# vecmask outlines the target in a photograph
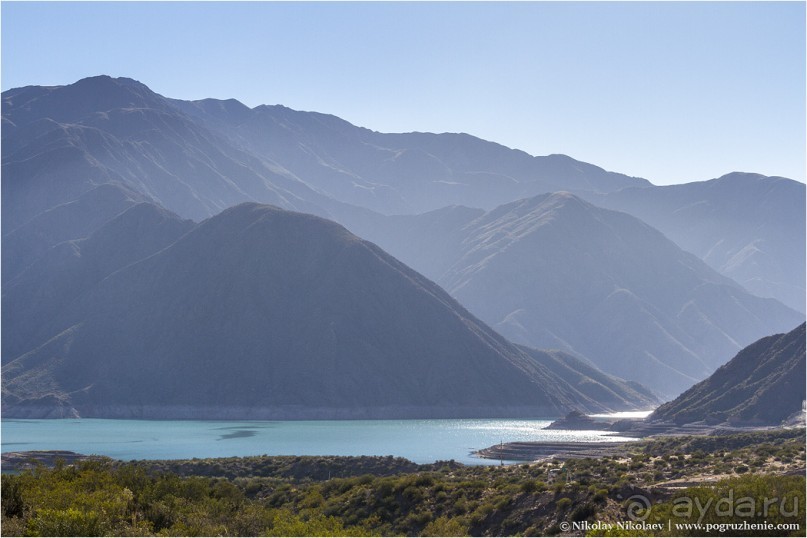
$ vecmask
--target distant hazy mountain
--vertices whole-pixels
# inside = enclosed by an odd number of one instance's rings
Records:
[[[523,346],[519,346],[532,360],[548,369],[562,379],[575,390],[576,397],[583,401],[606,402],[614,406],[624,407],[622,401],[630,402],[634,405],[634,409],[649,409],[658,397],[655,393],[639,383],[624,380],[604,373],[591,363],[563,352],[537,350]],[[643,408],[641,402],[646,402]]]
[[[735,280],[753,293],[765,297],[772,297],[801,312],[805,312],[805,184],[788,179],[743,173],[733,173],[714,180],[662,187],[628,188],[604,195],[580,194],[597,205],[630,213],[658,229],[684,249],[702,258],[713,268]]]
[[[190,103],[173,101],[178,107],[228,135],[235,144],[282,165],[319,190],[338,200],[384,213],[413,214],[455,205],[489,209],[511,201],[553,191],[570,191],[603,207],[625,211],[657,228],[684,249],[704,259],[712,268],[733,279],[757,295],[775,298],[804,314],[805,310],[805,184],[786,179],[736,173],[711,181],[655,188],[644,180],[605,171],[562,155],[536,157],[463,134],[438,134],[423,133],[385,134],[359,128],[331,115],[296,111],[280,106],[264,106],[250,109],[235,101],[206,100]]]
[[[75,247],[81,259],[62,253],[69,243],[54,247],[76,274],[107,275],[68,300],[57,300],[52,316],[36,334],[34,346],[3,367],[3,416],[80,416],[166,418],[303,418],[483,416],[555,416],[574,406],[589,410],[647,407],[655,400],[646,389],[625,384],[567,357],[517,348],[476,319],[440,288],[379,249],[332,222],[316,217],[253,204],[239,205],[197,225],[166,248],[152,241],[182,234],[187,224],[145,203],[131,208]],[[130,254],[122,245],[137,249],[146,258],[129,265]],[[26,285],[50,282],[39,274]],[[133,237],[147,241],[141,247]],[[88,282],[74,275],[72,281]]]
[[[361,233],[424,274],[434,279],[470,310],[512,341],[536,347],[561,349],[585,356],[607,372],[637,381],[671,396],[709,375],[728,356],[759,337],[799,323],[804,317],[774,300],[755,297],[636,218],[623,213],[598,208],[566,192],[536,197],[503,205],[489,212],[453,207],[417,216],[391,217],[354,225]]]
[[[145,201],[145,197],[117,183],[106,183],[93,188],[72,201],[58,205],[39,214],[10,231],[4,228],[2,240],[2,278],[3,284],[18,275],[52,247],[62,242],[86,237],[123,211],[135,204]],[[7,200],[7,205],[13,205],[13,200]]]
[[[3,184],[3,234],[10,232],[42,212],[75,199],[103,183],[118,182],[186,218],[202,219],[241,202],[258,201],[310,212],[324,212],[315,202],[326,199],[278,166],[244,152],[227,143],[226,139],[194,121],[142,84],[129,79],[100,76],[84,79],[68,86],[20,88],[3,92]]]
[[[102,76],[87,78],[67,86],[18,88],[3,92],[3,197],[16,200],[14,205],[3,205],[3,229],[10,231],[44,210],[72,201],[99,184],[116,180],[186,218],[202,219],[243,201],[255,201],[327,216],[328,206],[339,201],[388,213],[420,211],[457,203],[487,207],[515,198],[559,188],[607,192],[627,186],[648,185],[647,181],[604,171],[598,167],[563,156],[536,157],[464,134],[417,133],[388,135],[357,127],[331,115],[294,111],[281,106],[262,106],[250,109],[236,101],[205,100],[193,102],[166,99],[135,80]]]
[[[70,202],[99,185],[114,181],[186,218],[203,219],[244,201],[267,203],[348,223],[367,208],[384,214],[415,214],[454,205],[491,209],[502,204],[548,192],[569,191],[601,206],[626,211],[658,228],[680,246],[706,260],[709,265],[759,295],[773,297],[804,313],[805,309],[804,185],[787,180],[735,173],[718,180],[663,188],[560,155],[536,157],[464,134],[403,133],[389,135],[358,127],[332,115],[292,110],[279,105],[250,108],[235,100],[206,99],[192,102],[163,98],[135,80],[101,76],[84,79],[68,86],[16,88],[3,93],[3,236],[45,211]]]
[[[74,309],[97,284],[118,274],[87,271],[94,264],[108,269],[122,259],[131,264],[148,249],[133,248],[129,254],[115,253],[110,263],[84,249],[103,236],[94,235],[128,209],[150,202],[197,222],[244,201],[266,203],[339,221],[449,289],[465,306],[519,343],[560,348],[590,359],[620,375],[640,379],[670,394],[707,375],[718,363],[758,337],[790,328],[804,319],[774,301],[761,301],[705,268],[646,225],[567,198],[533,198],[548,191],[568,190],[595,202],[628,211],[660,228],[667,236],[757,293],[776,297],[804,312],[804,186],[784,179],[735,174],[705,183],[663,188],[560,155],[536,157],[464,134],[383,134],[360,128],[333,116],[273,106],[249,108],[234,100],[179,101],[162,97],[135,80],[99,76],[65,86],[16,88],[2,94],[2,259],[3,303],[16,306],[3,309],[3,361],[14,359],[66,309]],[[63,266],[65,275],[51,278],[53,268]],[[163,248],[158,240],[139,247]]]
[[[192,223],[150,203],[140,203],[129,208],[110,220],[84,239],[65,241],[53,246],[27,266],[23,272],[3,284],[2,305],[2,354],[3,364],[38,345],[41,338],[51,336],[43,333],[54,318],[76,299],[114,272],[151,255],[172,244],[193,227]]]
[[[805,325],[803,324],[788,333],[765,337],[745,348],[708,378],[694,386],[672,401],[661,406],[651,415],[650,420],[662,420],[686,423],[699,421],[743,423],[776,425],[801,410],[805,397]]]
[[[596,166],[578,161],[564,155],[534,156],[465,134],[443,134],[421,133],[385,134],[358,127],[332,115],[297,111],[281,106],[259,106],[251,110],[235,100],[223,101],[207,99],[193,102],[171,101],[180,109],[229,137],[232,143],[279,164],[318,190],[337,200],[384,213],[418,213],[454,204],[491,208],[502,203],[527,196],[561,189],[606,193],[625,187],[651,185],[645,180],[606,171]]]

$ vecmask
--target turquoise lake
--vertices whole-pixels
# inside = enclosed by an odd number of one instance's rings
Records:
[[[356,455],[401,456],[420,464],[452,459],[467,464],[488,464],[499,462],[473,457],[472,452],[501,442],[520,441],[569,441],[594,442],[628,440],[624,437],[605,436],[606,432],[543,430],[550,420],[470,419],[331,421],[173,421],[88,419],[28,420],[3,419],[2,424],[2,452],[37,450],[68,450],[80,453],[103,455],[122,460],[143,459],[176,459],[260,455]]]

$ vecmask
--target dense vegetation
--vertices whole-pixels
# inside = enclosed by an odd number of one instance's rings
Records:
[[[734,450],[750,447],[755,450],[766,449],[776,445],[783,450],[785,445],[794,449],[803,446],[805,439],[805,430],[798,428],[783,429],[752,431],[727,435],[688,436],[668,436],[656,438],[651,441],[644,441],[641,445],[643,451],[649,454],[661,455],[675,451],[682,452],[692,452],[697,451],[714,452],[720,450]]]
[[[673,496],[692,495],[707,501],[733,492],[734,498],[775,496],[789,500],[784,510],[776,508],[765,521],[804,524],[804,431],[800,430],[708,438],[683,437],[635,444],[625,456],[488,467],[467,467],[449,462],[420,467],[399,458],[267,457],[124,463],[108,460],[83,462],[75,466],[58,464],[52,469],[41,467],[2,477],[2,532],[4,536],[194,535],[343,536],[388,535],[452,536],[457,535],[558,535],[566,522],[615,522],[627,520],[628,499],[641,494],[654,504],[648,521],[696,521],[675,515]],[[693,481],[688,489],[669,490],[664,484],[676,480]],[[716,516],[701,523],[737,521]],[[715,482],[698,481],[708,474]]]

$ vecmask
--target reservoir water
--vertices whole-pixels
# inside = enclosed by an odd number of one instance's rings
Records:
[[[87,419],[27,420],[3,419],[2,424],[2,452],[37,450],[67,450],[85,454],[99,454],[122,460],[145,459],[177,459],[261,455],[355,455],[401,456],[418,463],[431,463],[438,460],[454,460],[468,464],[499,463],[472,456],[472,452],[501,442],[520,441],[568,441],[593,442],[631,440],[625,437],[606,436],[607,432],[543,430],[550,420],[474,419],[411,420],[327,421],[175,421]]]

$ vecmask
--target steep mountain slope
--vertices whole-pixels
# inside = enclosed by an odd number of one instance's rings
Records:
[[[648,419],[684,423],[700,421],[763,424],[776,425],[802,409],[805,396],[805,325],[803,324],[788,333],[765,337],[745,348],[708,378],[694,386],[672,401],[660,406]]]
[[[722,360],[758,337],[789,328],[803,319],[772,301],[759,301],[685,257],[658,234],[628,231],[589,209],[577,211],[561,206],[532,216],[529,204],[492,208],[543,191],[562,189],[640,215],[724,273],[732,275],[759,293],[775,296],[804,312],[804,187],[788,180],[736,174],[711,182],[663,188],[562,156],[535,157],[463,134],[383,134],[360,128],[333,116],[272,106],[249,108],[234,100],[181,101],[163,98],[136,81],[101,76],[60,87],[26,87],[3,92],[2,191],[4,304],[14,296],[23,309],[3,310],[4,321],[16,323],[15,312],[48,312],[23,298],[38,289],[41,297],[54,282],[33,282],[61,262],[84,273],[82,246],[75,241],[88,237],[126,209],[142,202],[156,202],[186,218],[203,219],[242,201],[265,202],[338,220],[442,284],[480,316],[522,344],[557,347],[584,356],[625,376],[666,384],[670,394],[705,376]],[[31,333],[22,330],[20,344],[4,333],[13,349],[2,360],[14,359]],[[367,208],[383,212],[434,211],[421,215],[383,216]],[[64,296],[64,307],[80,296],[69,293]],[[453,206],[434,210],[447,204],[468,204],[486,209]],[[622,219],[625,226],[639,230],[637,222]]]
[[[548,367],[506,341],[466,311],[436,285],[333,222],[268,206],[243,204],[204,221],[167,248],[112,273],[60,310],[40,333],[38,345],[3,367],[3,416],[82,416],[175,418],[315,418],[450,416],[554,416],[569,408],[598,409],[648,405],[648,395],[639,391],[607,398],[613,407],[582,394]]]
[[[644,180],[615,173],[560,155],[536,157],[464,134],[403,133],[390,135],[360,128],[331,115],[291,110],[282,106],[261,106],[251,109],[237,101],[208,99],[191,102],[164,98],[133,79],[101,77],[87,78],[67,86],[17,88],[3,93],[3,235],[45,211],[70,202],[102,183],[117,182],[186,218],[201,220],[237,203],[253,201],[316,214],[349,225],[367,208],[385,214],[422,213],[455,204],[488,209],[525,197],[560,190],[572,192],[598,205],[628,212],[658,228],[679,245],[758,295],[773,297],[804,313],[804,185],[780,178],[764,178],[751,174],[732,174],[714,181],[656,188]]]
[[[630,213],[658,229],[684,249],[697,255],[713,268],[735,280],[756,295],[775,298],[794,309],[805,312],[805,185],[788,179],[736,172],[714,180],[670,186],[642,188],[628,188],[604,195],[580,194],[597,205]]]
[[[450,206],[417,215],[395,215],[387,216],[368,211],[363,213],[353,212],[343,212],[339,214],[339,222],[358,235],[377,244],[410,266],[434,280],[438,280],[462,254],[463,228],[487,212],[482,209],[459,206]]]
[[[537,157],[465,134],[443,134],[421,133],[386,134],[357,127],[337,117],[320,113],[296,111],[282,106],[260,106],[250,110],[234,100],[224,101],[206,99],[193,102],[171,101],[180,109],[230,138],[231,142],[253,153],[278,163],[322,192],[338,200],[384,213],[417,213],[455,204],[489,208],[505,202],[531,195],[560,189],[599,192],[610,192],[624,187],[650,185],[646,180],[613,173],[563,155]]]
[[[155,205],[143,202],[130,207],[110,220],[84,239],[65,241],[53,246],[27,266],[24,272],[4,283],[2,297],[2,358],[4,363],[31,349],[40,339],[39,333],[74,300],[116,271],[153,254],[170,245],[192,228],[193,224]]]
[[[804,314],[805,237],[805,185],[791,180],[736,173],[711,181],[661,187],[652,186],[648,182],[612,173],[561,155],[535,157],[462,134],[437,134],[424,133],[384,134],[358,128],[334,116],[296,111],[279,106],[250,109],[231,101],[206,100],[179,105],[218,127],[244,148],[276,161],[336,199],[385,213],[420,213],[455,204],[488,209],[518,199],[557,190],[570,191],[602,207],[625,211],[656,227],[684,249],[702,258],[713,268],[736,281],[757,295],[775,298]]]
[[[125,190],[132,203],[150,200],[186,218],[201,220],[241,202],[254,201],[340,220],[362,214],[365,207],[391,211],[444,205],[453,200],[484,203],[510,200],[524,192],[555,185],[603,192],[647,182],[605,172],[594,166],[559,156],[538,158],[466,135],[385,135],[356,127],[335,117],[322,114],[292,111],[281,106],[248,108],[234,100],[189,102],[166,99],[135,80],[97,75],[66,86],[16,88],[2,93],[2,239],[12,247],[4,250],[3,281],[7,281],[48,248],[60,242],[85,237],[124,207],[118,205],[112,214],[77,217],[87,222],[79,231],[61,208],[84,205],[98,187],[112,185]]]
[[[665,394],[674,395],[711,373],[721,359],[763,335],[800,323],[804,316],[773,300],[756,298],[632,216],[595,207],[566,192],[513,202],[483,214],[464,208],[448,208],[422,215],[381,219],[369,226],[358,221],[353,228],[440,284],[465,306],[512,341],[540,348],[557,348],[585,356],[607,372],[642,383]],[[424,237],[434,237],[425,250],[419,249]]]
[[[2,239],[2,280],[4,284],[19,274],[38,258],[46,253],[48,249],[62,242],[86,237],[126,209],[138,203],[146,201],[145,197],[117,183],[102,184],[87,191],[74,200],[54,207],[38,214],[33,218],[9,232],[5,230]]]
[[[537,350],[523,346],[518,346],[521,350],[528,354],[531,359],[544,366],[574,388],[578,398],[582,401],[590,400],[594,402],[609,403],[615,407],[625,407],[624,401],[628,401],[637,409],[648,409],[652,408],[657,397],[655,393],[639,383],[627,381],[604,373],[589,362],[559,351],[549,351]],[[642,408],[640,404],[643,400],[647,406]]]
[[[244,152],[227,143],[226,139],[195,122],[164,99],[136,81],[99,76],[81,80],[74,84],[60,87],[29,87],[3,92],[3,233],[15,229],[41,212],[71,201],[100,184],[116,181],[186,218],[202,219],[243,201],[258,201],[310,212],[325,212],[316,202],[327,199],[278,166]]]
[[[281,106],[262,106],[250,109],[235,101],[204,100],[195,102],[166,99],[135,80],[102,76],[86,78],[68,86],[15,88],[3,94],[3,194],[16,200],[16,205],[3,208],[4,229],[10,230],[41,212],[74,199],[96,185],[117,180],[185,218],[202,219],[243,201],[255,201],[327,216],[327,206],[335,201],[366,207],[386,213],[418,211],[456,203],[487,206],[547,190],[561,188],[608,192],[627,186],[648,185],[647,181],[616,174],[564,156],[536,157],[464,134],[383,134],[357,127],[331,115],[294,111]]]

